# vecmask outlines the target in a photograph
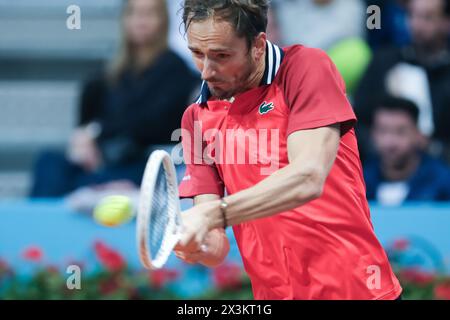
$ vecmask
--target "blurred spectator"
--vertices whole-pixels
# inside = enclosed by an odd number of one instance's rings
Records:
[[[375,5],[380,8],[381,16],[381,29],[375,29],[367,31],[369,45],[374,49],[378,49],[387,46],[402,46],[410,44],[411,38],[408,26],[407,11],[408,4],[410,0],[366,0],[367,6]]]
[[[368,200],[375,200],[384,205],[399,205],[407,200],[430,201],[450,201],[450,169],[443,163],[421,152],[419,144],[421,134],[417,126],[419,112],[417,106],[409,100],[398,98],[388,97],[379,103],[375,110],[372,131],[372,136],[377,155],[366,164],[364,170]]]
[[[194,62],[192,58],[192,53],[188,48],[186,36],[182,24],[182,6],[185,0],[169,0],[165,2],[167,2],[168,10],[170,18],[169,35],[169,45],[186,63],[191,69],[197,72],[197,69]]]
[[[450,54],[448,40],[450,33],[450,0],[410,0],[408,19],[412,37],[412,44],[407,46],[386,48],[375,53],[373,59],[360,83],[354,98],[355,108],[360,121],[359,134],[363,146],[367,144],[368,135],[364,126],[368,125],[372,114],[374,98],[386,94],[407,98],[415,102],[419,109],[419,128],[423,134],[433,139],[430,148],[433,154],[440,156],[450,161]],[[368,151],[363,149],[363,156]]]
[[[363,38],[365,33],[365,21],[366,11],[362,0],[279,0],[273,2],[276,23],[279,29],[282,45],[302,44],[306,46],[319,48],[327,50],[342,40],[349,38]]]
[[[125,6],[123,16],[123,42],[118,54],[108,71],[88,82],[82,92],[79,126],[72,135],[66,154],[52,151],[45,151],[36,162],[34,173],[34,185],[31,192],[31,197],[55,197],[62,196],[81,187],[106,183],[113,181],[128,181],[138,185],[141,181],[149,146],[170,143],[172,131],[179,127],[182,115],[197,84],[197,79],[179,57],[168,48],[167,39],[169,20],[165,0],[128,0]]]
[[[363,38],[365,34],[365,19],[366,13],[363,0],[280,0],[271,2],[273,9],[269,12],[268,37],[271,41],[284,45],[300,44],[310,47],[320,48],[326,51],[337,67],[346,84],[347,94],[351,97],[371,59],[371,52],[370,48]]]

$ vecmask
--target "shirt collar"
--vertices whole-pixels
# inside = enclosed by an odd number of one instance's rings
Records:
[[[265,69],[263,77],[260,85],[270,85],[273,81],[279,70],[284,57],[284,53],[282,49],[276,45],[267,40],[266,43],[266,48]],[[203,81],[201,87],[200,94],[195,103],[200,104],[206,103],[211,96],[211,94],[206,82],[207,81]]]

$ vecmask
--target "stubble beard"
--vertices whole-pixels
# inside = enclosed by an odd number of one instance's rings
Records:
[[[248,83],[252,74],[255,70],[256,67],[249,54],[246,65],[247,67],[243,72],[242,76],[237,79],[233,87],[224,91],[220,90],[216,90],[208,85],[209,88],[212,95],[213,96],[221,100],[226,100],[230,99],[239,93],[244,92],[248,90]]]

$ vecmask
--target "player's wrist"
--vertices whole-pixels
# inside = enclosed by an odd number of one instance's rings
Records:
[[[210,230],[218,228],[224,228],[224,222],[223,213],[221,207],[222,203],[222,199],[218,199],[220,200],[215,200],[204,204],[210,206],[206,212],[208,223],[208,230]]]
[[[222,222],[222,226],[224,230],[228,227],[227,212],[228,204],[223,197],[222,199],[221,197],[219,207],[221,212]]]

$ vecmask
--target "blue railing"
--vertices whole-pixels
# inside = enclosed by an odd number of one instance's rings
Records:
[[[71,261],[83,262],[86,271],[93,270],[98,266],[92,244],[99,239],[118,251],[125,257],[129,266],[133,268],[141,268],[136,251],[134,222],[115,228],[106,228],[95,223],[90,216],[77,213],[70,210],[63,201],[44,200],[0,201],[0,259],[6,260],[19,273],[26,275],[32,272],[33,266],[23,259],[22,253],[27,247],[36,246],[43,249],[43,263],[54,265],[66,265]],[[431,203],[409,203],[400,207],[383,207],[371,204],[372,220],[377,236],[386,248],[391,248],[398,243],[408,244],[401,257],[401,263],[406,266],[413,266],[432,271],[450,273],[450,203],[443,204]],[[197,277],[195,267],[189,268],[173,256],[169,259],[168,267],[181,270],[187,278],[177,290],[186,296],[200,292],[208,285],[205,278]],[[233,244],[228,258],[230,262],[241,264],[239,253],[234,241],[231,230],[228,232]]]

